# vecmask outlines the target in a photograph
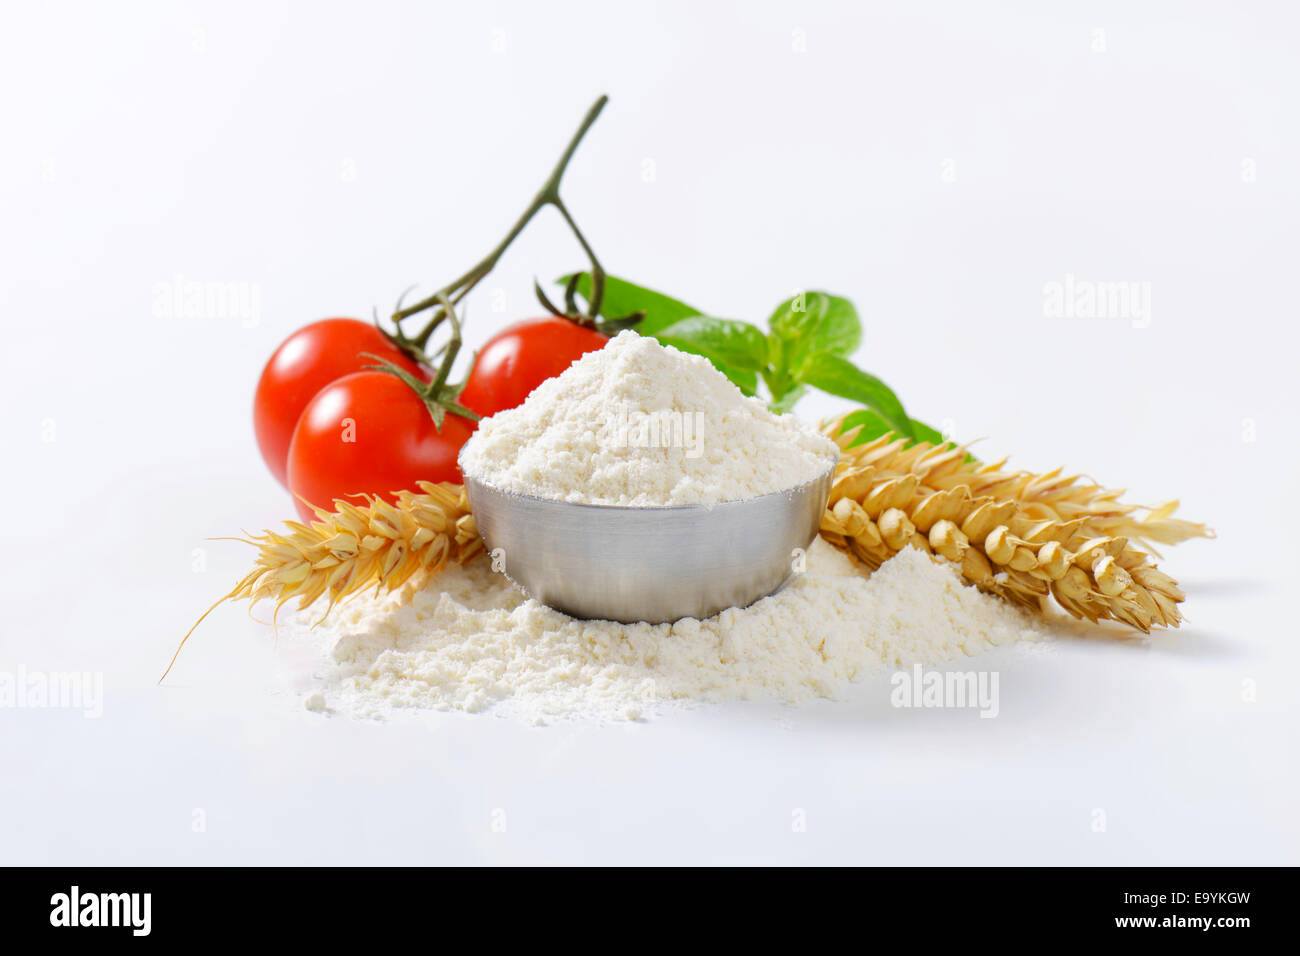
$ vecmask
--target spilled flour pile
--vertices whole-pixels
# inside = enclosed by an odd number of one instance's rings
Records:
[[[781,591],[745,609],[730,609],[707,621],[684,619],[669,626],[575,620],[524,597],[481,556],[466,566],[446,570],[415,592],[355,600],[338,608],[326,625],[332,667],[325,686],[308,703],[361,716],[382,716],[403,708],[499,712],[543,723],[552,718],[638,719],[686,702],[765,698],[792,701],[839,696],[848,683],[882,668],[918,663],[934,664],[1037,636],[1027,615],[963,583],[955,570],[914,549],[906,549],[869,576],[846,556],[819,539],[810,547],[806,568]]]
[[[775,415],[758,399],[747,397],[706,359],[666,346],[627,330],[598,350],[585,354],[560,376],[542,383],[521,406],[484,419],[460,457],[463,472],[505,491],[579,503],[643,507],[719,503],[787,490],[815,479],[833,465],[839,451],[832,442],[791,415]]]

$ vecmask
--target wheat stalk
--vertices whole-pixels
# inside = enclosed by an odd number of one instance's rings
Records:
[[[912,444],[889,435],[855,446],[858,428],[843,429],[843,418],[825,424],[822,429],[842,449],[821,529],[824,538],[874,568],[909,544],[958,564],[964,577],[979,587],[1036,610],[1050,594],[1070,614],[1093,621],[1116,619],[1146,633],[1153,626],[1177,626],[1181,618],[1177,605],[1186,597],[1174,580],[1153,565],[1151,542],[1174,544],[1195,536],[1214,537],[1208,527],[1172,517],[1177,501],[1146,509],[1119,501],[1121,494],[1057,470],[1042,474],[1005,470],[1005,461],[985,465],[968,459],[966,446]]]
[[[368,495],[363,506],[336,499],[334,512],[313,506],[317,519],[309,524],[287,520],[285,532],[270,532],[241,539],[259,548],[254,568],[198,619],[177,648],[164,678],[190,635],[214,608],[229,600],[275,600],[277,612],[287,602],[297,597],[300,610],[328,596],[327,615],[339,601],[372,585],[392,591],[417,574],[426,575],[438,572],[449,563],[462,564],[483,548],[463,487],[459,484],[419,482],[420,494],[409,490],[395,493],[396,504]]]

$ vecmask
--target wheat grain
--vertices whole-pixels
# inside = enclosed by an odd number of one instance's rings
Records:
[[[1153,626],[1177,626],[1181,618],[1177,605],[1186,597],[1175,581],[1152,564],[1153,542],[1173,544],[1198,536],[1213,537],[1213,531],[1203,525],[1172,517],[1177,501],[1146,509],[1119,501],[1122,491],[1108,490],[1059,470],[1041,474],[1005,470],[1005,461],[986,465],[969,460],[966,447],[912,444],[889,435],[855,446],[858,429],[844,429],[842,418],[826,423],[822,430],[842,448],[822,527],[822,537],[874,568],[908,545],[936,554],[958,566],[966,580],[1024,606],[1039,610],[1049,594],[1070,614],[1093,621],[1116,619],[1146,633]]]
[[[1026,516],[1062,521],[1084,518],[1084,527],[1095,536],[1124,535],[1155,553],[1151,543],[1176,544],[1194,537],[1214,538],[1214,532],[1204,525],[1172,517],[1179,504],[1176,499],[1153,508],[1122,502],[1123,489],[1104,489],[1078,475],[1063,475],[1061,468],[1041,474],[1005,470],[1006,460],[994,463],[978,463],[968,458],[968,446],[934,446],[922,442],[911,445],[889,434],[853,447],[860,428],[841,430],[842,418],[823,424],[823,431],[841,447],[840,471],[853,467],[875,466],[883,476],[916,475],[919,485],[932,491],[965,487],[971,495],[1018,501]]]
[[[214,608],[229,600],[274,600],[277,611],[295,597],[302,609],[327,596],[327,613],[341,600],[372,585],[393,591],[416,575],[434,574],[449,563],[463,564],[483,547],[462,485],[419,482],[420,493],[405,491],[395,493],[396,504],[368,495],[363,506],[336,500],[333,512],[314,506],[317,520],[307,524],[288,520],[285,532],[270,531],[243,540],[259,548],[254,568],[195,622],[173,656],[168,672],[188,637]]]

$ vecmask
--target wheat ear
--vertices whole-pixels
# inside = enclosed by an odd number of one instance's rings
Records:
[[[841,418],[825,424],[822,430],[842,448],[821,530],[824,538],[874,568],[909,544],[958,564],[966,580],[1023,606],[1038,609],[1050,594],[1069,614],[1092,621],[1116,619],[1146,633],[1154,626],[1177,626],[1181,618],[1177,605],[1186,597],[1172,578],[1158,569],[1151,560],[1151,541],[1173,544],[1195,536],[1214,537],[1208,527],[1172,517],[1176,501],[1149,510],[1118,501],[1121,494],[1057,471],[1040,474],[1005,470],[1005,462],[987,465],[969,461],[965,447],[908,444],[890,434],[855,446],[858,429],[844,429]]]
[[[214,608],[229,600],[275,600],[277,613],[284,604],[296,598],[300,609],[328,596],[327,614],[341,600],[371,585],[393,591],[417,574],[434,574],[449,563],[462,564],[483,547],[462,485],[419,482],[420,493],[405,491],[395,493],[396,504],[368,495],[363,506],[336,500],[334,512],[314,507],[317,520],[309,524],[287,520],[285,532],[270,531],[243,539],[259,549],[254,568],[195,622],[176,650],[164,678],[190,635]]]

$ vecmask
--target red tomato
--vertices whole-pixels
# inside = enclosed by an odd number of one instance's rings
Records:
[[[463,482],[457,462],[458,451],[473,432],[473,422],[448,413],[439,432],[422,400],[404,382],[384,372],[364,371],[345,376],[326,386],[307,404],[295,428],[288,454],[288,488],[308,501],[331,510],[333,500],[368,492],[393,501],[392,491],[417,490],[417,480]],[[315,520],[310,510],[300,500],[295,503],[304,521]]]
[[[337,379],[377,362],[360,354],[368,352],[392,362],[421,377],[426,377],[417,364],[389,341],[373,324],[350,318],[332,318],[314,322],[293,333],[277,348],[264,368],[256,390],[254,413],[255,432],[261,454],[278,481],[288,487],[287,458],[293,431],[304,408],[321,389]]]
[[[582,354],[604,347],[609,338],[598,332],[584,328],[569,320],[553,316],[521,321],[494,335],[480,350],[460,398],[461,404],[484,417],[520,405],[539,384],[565,371]]]

